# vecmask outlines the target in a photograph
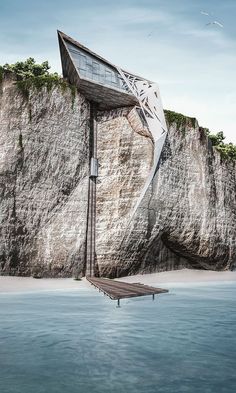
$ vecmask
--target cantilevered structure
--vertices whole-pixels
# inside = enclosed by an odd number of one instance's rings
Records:
[[[58,32],[60,50],[62,63],[63,77],[69,80],[73,84],[77,86],[79,90],[89,101],[97,103],[99,109],[109,109],[126,106],[138,105],[139,102],[127,85],[115,66],[105,60],[63,33]]]
[[[141,192],[135,207],[131,215],[132,218],[145,194],[157,170],[160,157],[167,133],[167,128],[159,90],[157,84],[119,68],[66,35],[62,32],[58,32],[59,43],[62,63],[63,75],[69,82],[77,86],[78,90],[91,102],[91,129],[92,143],[90,155],[90,173],[88,219],[86,256],[87,276],[94,276],[95,240],[96,193],[97,162],[96,143],[96,109],[102,110],[122,107],[127,106],[134,106],[138,109],[150,132],[154,143],[154,155],[152,168],[145,184]]]

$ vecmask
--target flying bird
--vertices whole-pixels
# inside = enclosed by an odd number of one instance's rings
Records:
[[[212,21],[208,23],[207,22],[206,26],[215,25],[221,28],[225,27],[224,26],[223,24],[217,21]],[[211,13],[209,13],[205,11],[200,11],[200,12],[202,15],[210,17],[214,15]]]
[[[224,25],[217,21],[212,21],[214,22],[211,22],[205,25],[207,26],[212,25],[216,25],[220,27],[221,28],[225,27],[224,26]]]

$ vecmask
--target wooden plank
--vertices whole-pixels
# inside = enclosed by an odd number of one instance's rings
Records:
[[[163,293],[167,293],[168,290],[160,288],[153,287],[139,283],[129,283],[108,279],[93,277],[87,277],[87,279],[90,283],[101,291],[110,298],[114,300],[118,300],[123,298],[127,298],[143,296],[152,295]]]

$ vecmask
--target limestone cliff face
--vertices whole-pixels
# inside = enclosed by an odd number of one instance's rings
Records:
[[[196,122],[187,122],[185,126],[178,127],[175,123],[170,124],[168,137],[162,155],[159,169],[140,206],[132,219],[132,212],[152,165],[153,141],[134,108],[124,108],[98,114],[98,147],[99,173],[97,189],[97,261],[100,274],[111,277],[142,272],[150,272],[190,267],[209,269],[232,269],[236,264],[236,193],[235,162],[222,159]],[[44,87],[41,91],[31,90],[28,98],[24,97],[15,85],[15,81],[10,77],[3,79],[0,97],[0,274],[55,276],[69,276],[84,273],[89,167],[89,103],[78,93],[73,104],[70,90],[62,91],[57,87],[48,92]]]
[[[15,81],[9,76],[2,82],[0,97],[0,217],[0,254],[1,274],[8,274],[58,276],[71,275],[77,265],[82,269],[81,256],[85,241],[87,192],[88,182],[87,178],[88,170],[89,131],[89,105],[82,96],[76,95],[74,104],[69,89],[64,92],[59,88],[55,88],[48,92],[45,87],[40,91],[33,90],[26,99],[15,85]]]
[[[231,269],[236,265],[236,193],[235,162],[222,159],[219,152],[212,148],[211,143],[196,122],[187,121],[185,128],[178,129],[175,123],[169,126],[169,134],[162,155],[159,169],[134,218],[128,226],[129,213],[122,208],[122,198],[117,202],[124,214],[118,212],[118,208],[112,205],[113,213],[116,208],[116,218],[106,228],[106,240],[98,242],[98,256],[100,260],[102,274],[112,276],[176,269],[183,267],[218,270]],[[128,188],[134,201],[135,194],[132,189],[136,180],[136,175],[132,176],[134,168],[140,164],[139,158],[135,157],[135,162],[131,164],[129,176],[125,168],[123,174],[129,178]],[[112,241],[116,248],[110,247],[104,255],[104,245]],[[100,146],[105,146],[101,139],[106,137],[105,133],[101,133]],[[141,150],[146,157],[145,144]],[[103,150],[104,161],[107,155]],[[104,188],[99,193],[103,196]],[[108,157],[105,162],[110,162]],[[147,167],[142,169],[147,172]]]

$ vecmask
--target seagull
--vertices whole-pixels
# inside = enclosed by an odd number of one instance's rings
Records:
[[[204,11],[201,11],[201,14],[206,16],[210,16],[210,14]]]
[[[212,21],[214,22],[211,22],[205,25],[207,26],[212,25],[216,25],[220,27],[220,28],[224,28],[224,25],[217,21]]]

